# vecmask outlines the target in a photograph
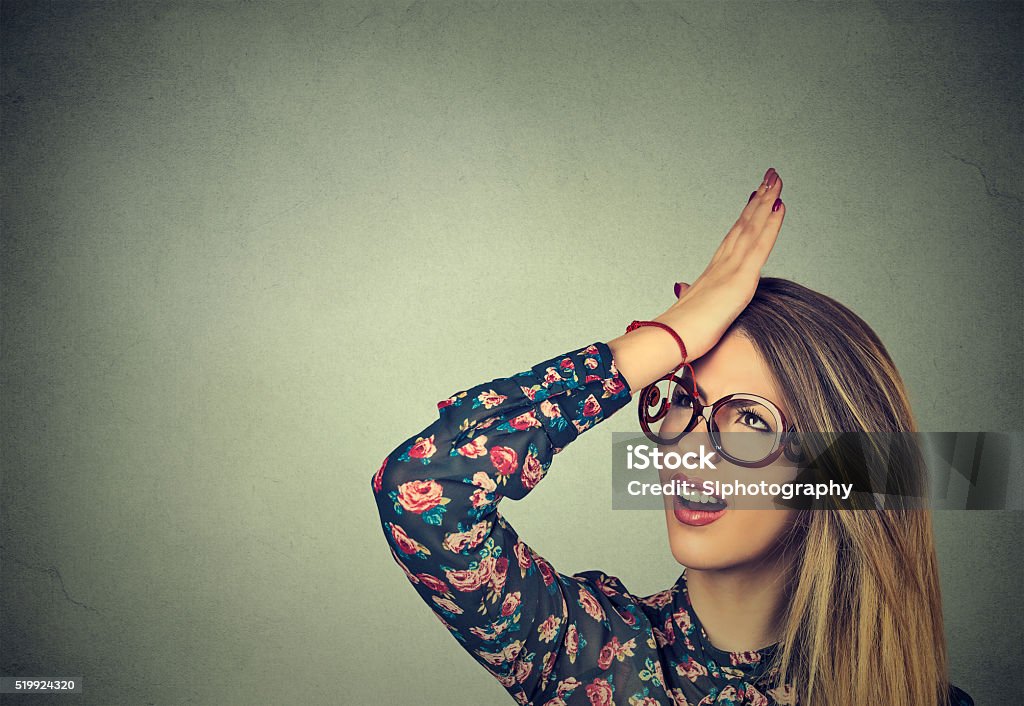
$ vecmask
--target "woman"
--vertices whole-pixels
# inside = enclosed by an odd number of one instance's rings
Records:
[[[691,285],[676,285],[677,300],[661,315],[606,343],[600,342],[545,360],[526,371],[475,386],[438,403],[439,419],[392,451],[371,481],[395,561],[448,630],[522,705],[686,704],[967,705],[971,698],[948,683],[934,543],[928,510],[855,510],[848,507],[757,509],[726,506],[724,498],[665,496],[671,554],[685,568],[674,586],[651,596],[635,597],[617,578],[595,570],[564,576],[522,541],[496,509],[501,497],[521,499],[545,476],[554,454],[628,403],[633,394],[687,364],[655,438],[665,447],[691,444],[714,429],[716,469],[681,474],[695,483],[728,468],[735,478],[792,478],[799,468],[796,430],[910,432],[916,428],[902,383],[882,343],[856,315],[831,299],[784,280],[759,277],[785,218],[779,174],[770,168],[700,277]],[[769,439],[774,454],[766,460],[718,431],[756,432],[733,439]]]

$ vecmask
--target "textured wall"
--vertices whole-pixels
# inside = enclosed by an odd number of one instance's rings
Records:
[[[369,478],[392,447],[433,420],[437,399],[593,340],[614,338],[631,319],[654,316],[670,302],[672,282],[696,277],[769,165],[785,179],[786,223],[765,273],[794,279],[846,302],[876,328],[905,376],[923,429],[1022,430],[1021,3],[487,2],[3,2],[2,6],[2,650],[1,675],[82,675],[86,694],[61,704],[385,703],[466,706],[507,701],[505,691],[465,654],[416,596],[389,555],[369,489]],[[679,574],[665,541],[663,514],[610,511],[609,432],[634,429],[633,406],[577,442],[527,502],[503,504],[503,512],[530,543],[565,573],[602,568],[641,594],[669,586]],[[953,677],[983,704],[1003,704],[1001,676],[1021,673],[1020,513],[960,513],[936,517]]]

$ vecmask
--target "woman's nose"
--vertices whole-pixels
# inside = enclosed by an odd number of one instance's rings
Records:
[[[692,432],[697,430],[697,424],[703,421],[705,424],[705,433],[707,436],[708,441],[710,444],[711,430],[707,419],[701,414],[691,430]],[[716,447],[710,456],[712,463],[716,464],[722,462],[723,460]]]

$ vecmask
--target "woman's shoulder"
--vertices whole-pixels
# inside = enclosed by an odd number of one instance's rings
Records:
[[[968,694],[959,688],[951,684],[949,685],[949,702],[950,706],[974,706],[974,701]]]

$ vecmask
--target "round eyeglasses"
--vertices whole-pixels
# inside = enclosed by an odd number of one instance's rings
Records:
[[[775,462],[784,451],[788,459],[796,461],[800,458],[790,446],[795,440],[795,429],[789,426],[784,415],[777,405],[763,397],[749,393],[729,394],[707,406],[699,401],[695,384],[671,374],[642,390],[638,406],[639,420],[646,436],[658,445],[672,446],[695,428],[701,419],[705,421],[711,443],[719,455],[735,465],[751,468],[763,467]],[[673,392],[663,398],[657,383],[668,380]],[[652,431],[651,424],[663,419],[659,432]],[[653,416],[649,410],[658,407]]]

